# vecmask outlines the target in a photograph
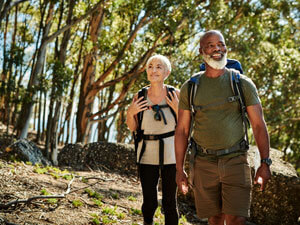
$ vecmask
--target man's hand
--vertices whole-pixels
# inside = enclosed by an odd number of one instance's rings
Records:
[[[177,170],[176,173],[176,182],[178,186],[180,192],[181,191],[184,195],[187,194],[188,190],[188,181],[186,172],[183,170]]]
[[[256,173],[255,179],[254,180],[254,184],[258,184],[257,183],[261,185],[260,188],[260,189],[262,192],[265,188],[268,181],[271,177],[271,173],[270,169],[268,165],[264,163],[262,163],[260,167],[258,169]]]

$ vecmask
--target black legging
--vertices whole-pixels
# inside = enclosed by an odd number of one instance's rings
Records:
[[[143,200],[142,211],[145,222],[151,224],[153,221],[153,217],[158,205],[157,198],[157,186],[159,178],[159,173],[160,167],[155,165],[150,165],[140,164],[140,178],[142,187],[143,195]],[[161,170],[162,186],[162,206],[164,211],[165,219],[165,225],[178,225],[178,216],[176,196],[177,195],[176,172],[176,164],[171,164],[169,165],[164,165]]]

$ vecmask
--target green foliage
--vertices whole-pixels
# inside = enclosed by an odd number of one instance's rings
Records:
[[[179,219],[179,225],[183,225],[187,223],[187,219],[186,219],[185,215],[181,215],[181,217]]]
[[[142,215],[142,211],[139,209],[131,208],[129,211],[130,214],[133,215]]]
[[[118,193],[112,193],[111,195],[113,199],[119,199],[120,198]]]
[[[102,200],[94,199],[93,198],[93,202],[99,207],[100,207],[104,204],[100,201]]]
[[[51,195],[46,189],[42,189],[41,191],[41,195],[47,195],[45,196]]]
[[[83,205],[82,201],[78,200],[73,200],[72,202],[73,206],[77,208]]]
[[[47,199],[47,202],[53,205],[54,203],[55,205],[58,201],[58,199],[52,198],[54,199],[50,198],[52,199]]]
[[[104,207],[102,210],[102,212],[103,214],[116,215],[116,211],[117,207],[112,208],[110,207]]]
[[[40,174],[44,174],[48,172],[48,169],[46,168],[42,168],[38,166],[36,166],[33,171],[34,172]]]
[[[94,191],[87,188],[85,189],[85,193],[87,193],[89,197],[91,197],[97,199],[101,201],[103,198],[104,197],[100,194],[96,192],[94,192]]]
[[[72,77],[72,70],[67,67],[64,65],[58,60],[54,60],[50,62],[49,61],[49,66],[52,72],[52,87],[54,91],[53,90],[52,95],[56,100],[56,98],[60,98],[63,94],[64,93],[66,93],[67,87],[68,87]]]
[[[129,196],[128,199],[130,201],[137,201],[137,199],[135,197],[131,196]]]

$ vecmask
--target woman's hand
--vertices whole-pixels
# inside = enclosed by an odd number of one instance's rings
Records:
[[[175,111],[177,115],[178,113],[178,107],[179,99],[176,92],[174,91],[169,91],[169,98],[167,95],[166,99],[167,103],[174,111],[174,113]]]
[[[143,96],[139,98],[134,98],[128,109],[127,114],[128,114],[132,116],[134,116],[140,112],[148,109],[147,100],[143,100],[144,98]]]
[[[141,97],[137,99],[137,97],[135,96],[127,111],[127,114],[126,123],[128,127],[131,131],[135,131],[136,130],[138,125],[137,122],[136,114],[147,109],[148,109],[147,102],[147,100],[143,100],[144,98],[145,97]]]

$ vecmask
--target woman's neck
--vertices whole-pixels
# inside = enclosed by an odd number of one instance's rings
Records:
[[[165,100],[166,94],[166,87],[163,83],[161,84],[151,84],[148,90],[148,94],[147,94],[149,99],[150,99],[153,104],[159,104],[164,98]]]
[[[149,94],[149,91],[151,95],[157,97],[157,96],[161,96],[165,91],[165,85],[162,83],[158,84],[157,83],[153,84],[150,84],[150,86],[148,92]]]

